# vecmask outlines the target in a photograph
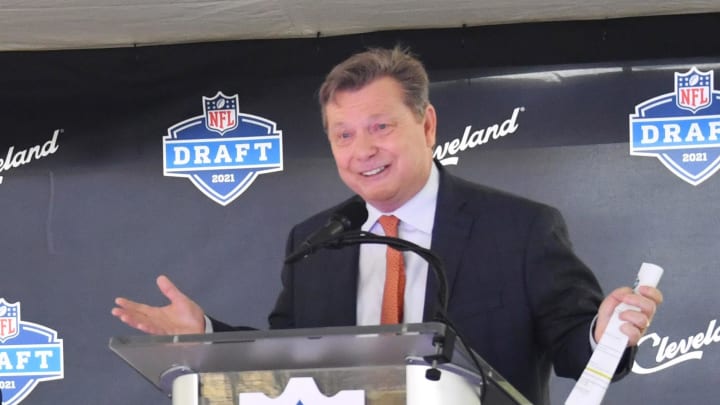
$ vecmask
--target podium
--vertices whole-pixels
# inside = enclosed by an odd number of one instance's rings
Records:
[[[172,397],[172,405],[219,405],[292,403],[309,405],[312,401],[296,398],[281,403],[286,391],[304,384],[315,385],[323,397],[339,398],[346,393],[362,396],[364,405],[446,404],[461,405],[513,405],[530,403],[489,365],[463,345],[459,338],[445,325],[440,323],[411,324],[231,332],[190,335],[112,337],[109,346],[113,351],[157,388]],[[349,400],[339,400],[320,403],[351,405]],[[259,395],[265,402],[251,400]]]

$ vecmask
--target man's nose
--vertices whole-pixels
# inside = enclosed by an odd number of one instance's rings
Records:
[[[372,136],[365,131],[357,135],[354,149],[354,153],[356,158],[361,159],[365,159],[370,158],[377,153],[378,148]]]

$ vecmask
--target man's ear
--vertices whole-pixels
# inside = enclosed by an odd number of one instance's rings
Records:
[[[429,103],[425,110],[424,125],[424,129],[426,144],[429,148],[435,147],[436,135],[436,130],[437,120],[435,108]]]

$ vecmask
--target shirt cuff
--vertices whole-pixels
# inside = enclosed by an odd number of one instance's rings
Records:
[[[214,332],[211,320],[210,319],[207,315],[204,315],[205,321],[205,333],[212,333]]]

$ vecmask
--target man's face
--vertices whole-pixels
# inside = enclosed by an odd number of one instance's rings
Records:
[[[426,108],[424,118],[420,119],[403,101],[403,93],[400,83],[389,77],[382,77],[371,82],[359,90],[339,91],[325,107],[328,136],[340,177],[347,186],[369,203],[383,212],[393,211],[414,196],[426,183],[432,163],[432,148],[435,141],[436,119],[434,108],[430,105]]]

